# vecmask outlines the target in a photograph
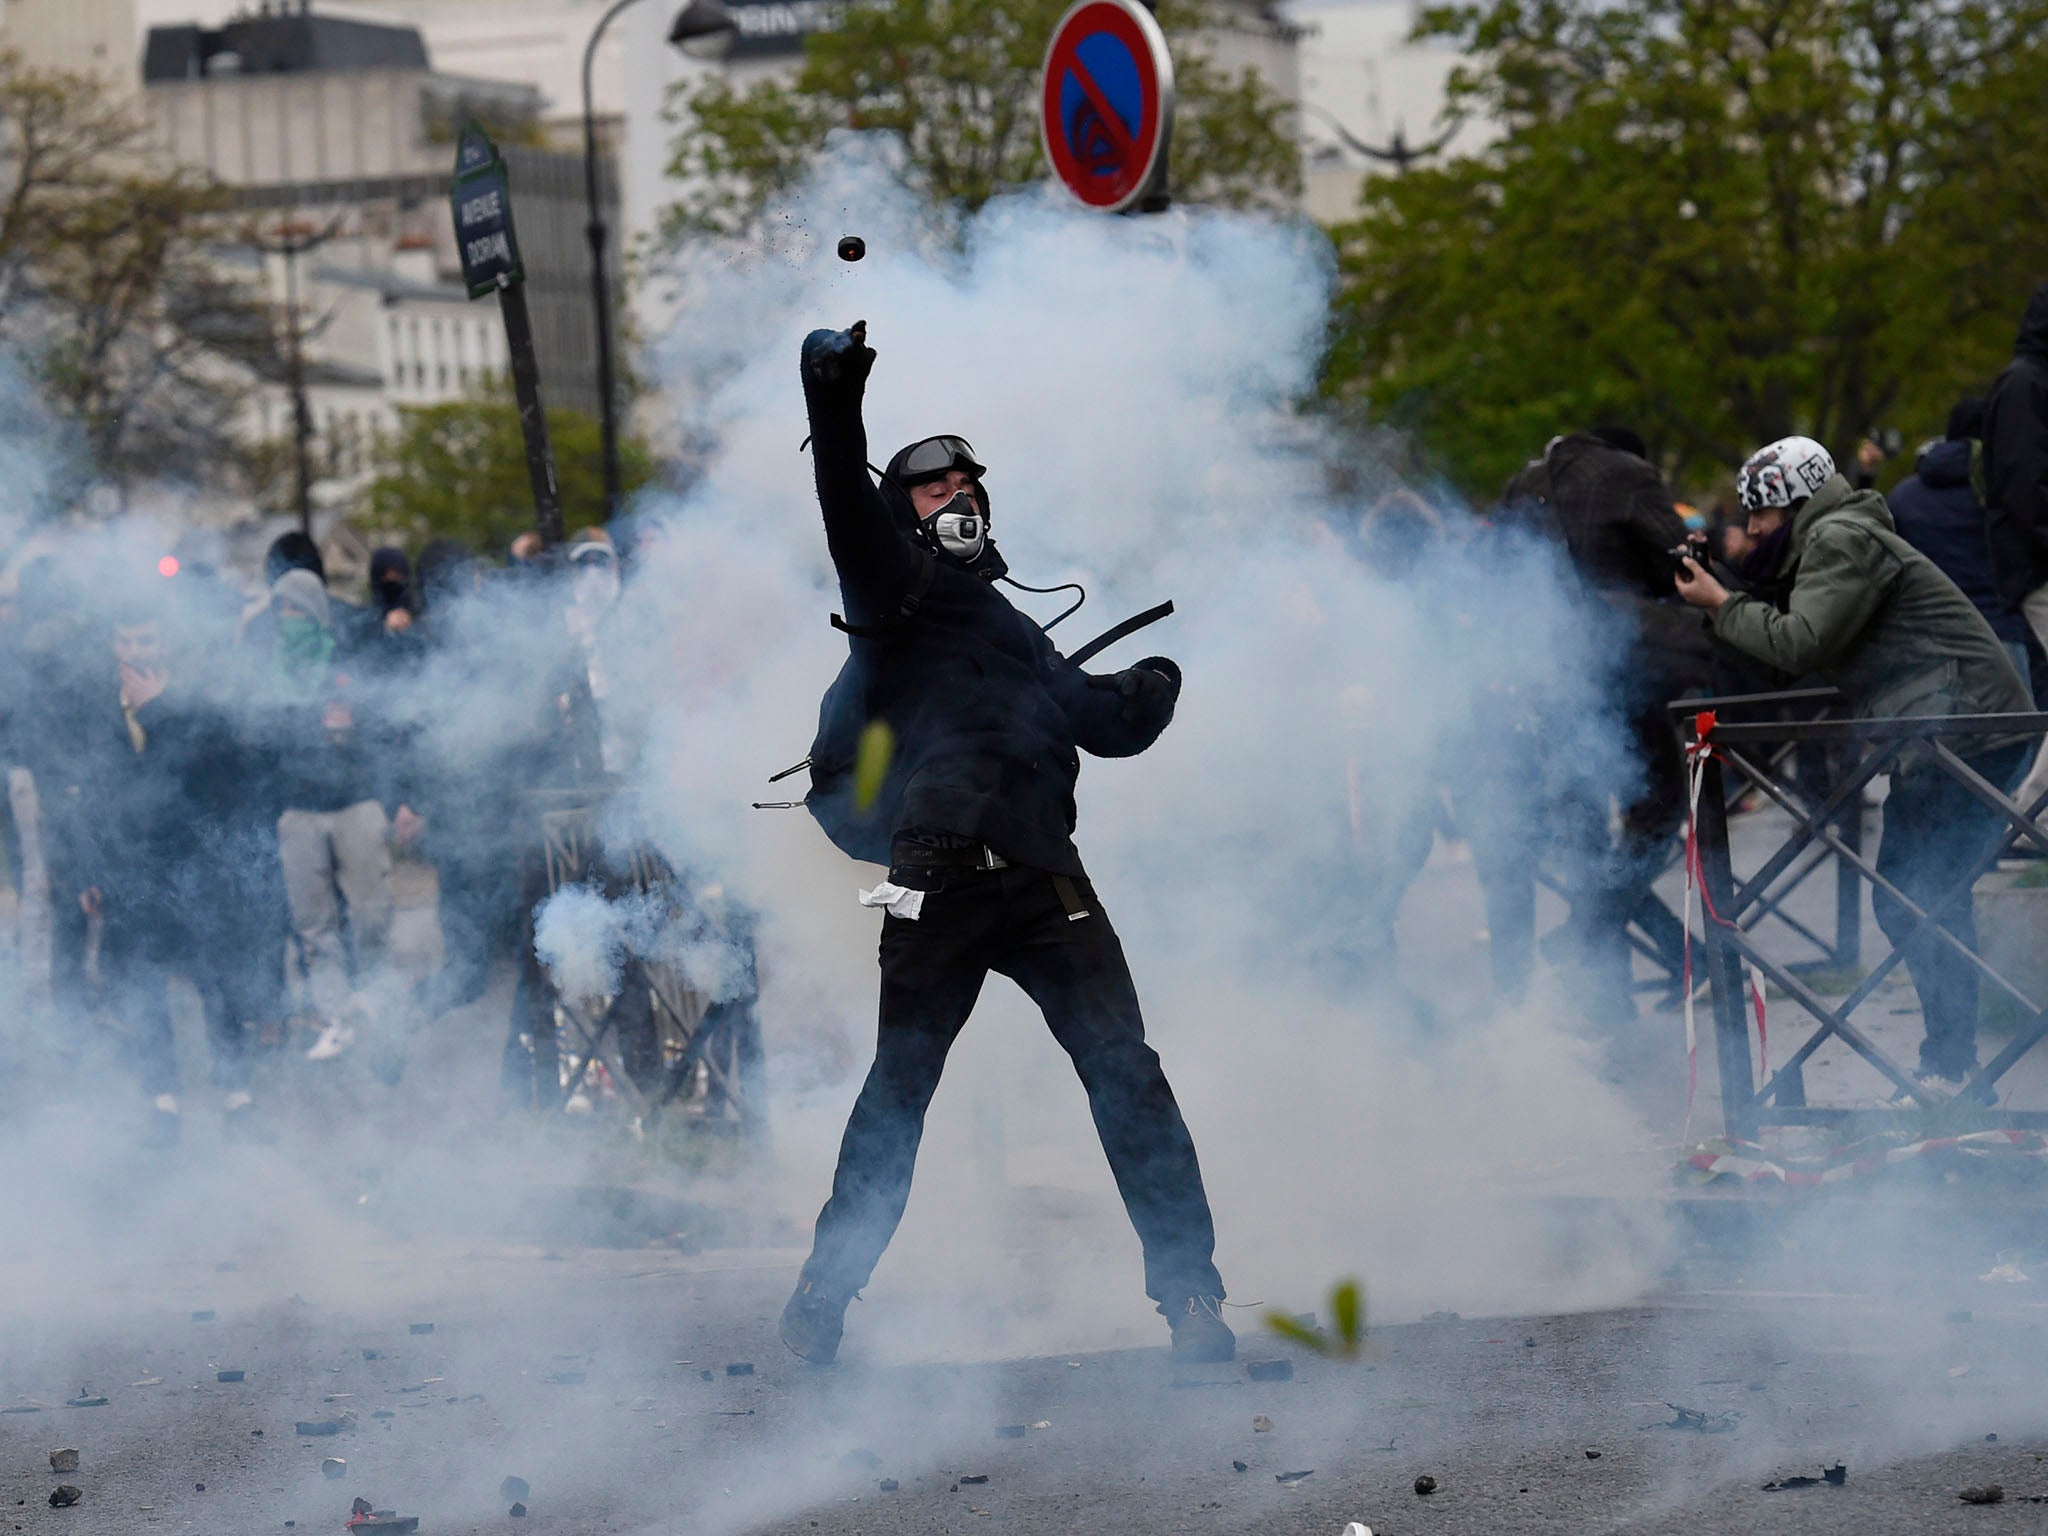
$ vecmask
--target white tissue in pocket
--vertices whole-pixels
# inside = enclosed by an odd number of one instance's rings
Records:
[[[888,914],[905,920],[914,921],[919,919],[926,892],[905,888],[884,880],[872,889],[859,892],[859,901],[862,906],[883,908]]]

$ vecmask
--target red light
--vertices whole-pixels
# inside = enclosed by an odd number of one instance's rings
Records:
[[[176,556],[166,555],[157,562],[157,569],[160,575],[166,578],[174,577],[179,574],[180,564]]]

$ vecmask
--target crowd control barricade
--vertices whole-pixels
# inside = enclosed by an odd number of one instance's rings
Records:
[[[672,923],[686,925],[702,938],[729,943],[745,956],[739,995],[713,1001],[674,962],[657,954],[623,953],[613,991],[582,998],[565,997],[533,952],[531,917],[523,945],[522,1006],[515,1008],[513,1029],[529,1040],[536,1101],[546,1107],[577,1107],[614,1100],[637,1118],[677,1112],[714,1125],[752,1132],[763,1126],[762,1047],[754,995],[751,936],[741,915],[725,912],[719,891],[680,876],[657,851],[640,840],[623,847],[607,842],[602,829],[626,819],[607,816],[620,802],[612,792],[570,789],[532,792],[526,797],[539,833],[526,876],[529,913],[557,891],[584,885],[611,901],[628,903],[638,925],[653,933]]]
[[[1916,1080],[1912,1064],[1888,1055],[1855,1017],[1905,958],[1895,943],[1835,1001],[1820,994],[1804,967],[1786,959],[1766,923],[1786,924],[1826,951],[1828,943],[1784,910],[1785,896],[1822,863],[1833,863],[1860,932],[1862,886],[1886,892],[1908,915],[1915,937],[1972,902],[1977,882],[2023,841],[2048,855],[2048,840],[2030,818],[2042,805],[2023,808],[1964,760],[2000,741],[2048,735],[2048,713],[1889,720],[1754,718],[1758,706],[1815,700],[1810,693],[1675,702],[1696,774],[1692,871],[1702,896],[1703,982],[1711,997],[1725,1134],[1750,1142],[1767,1126],[1818,1126],[1860,1131],[1926,1125],[1931,1118],[1955,1129],[2039,1132],[2048,1128],[2048,1110],[1994,1105],[2002,1078],[2048,1035],[2048,996],[2032,996],[1946,927],[1937,926],[1938,939],[1964,956],[1980,976],[1980,993],[2002,995],[2018,1025],[1951,1099],[1932,1094]],[[1896,770],[1909,752],[1916,772],[1940,772],[1998,818],[1998,831],[1930,910],[1915,904],[1888,880],[1847,827],[1860,824],[1866,786]],[[1895,1104],[1808,1103],[1804,1070],[1816,1051],[1834,1040],[1866,1061],[1900,1097]],[[1730,783],[1755,788],[1791,817],[1789,831],[1753,869],[1738,873],[1731,857],[1727,806]],[[1759,998],[1752,972],[1798,1006],[1798,1015],[1775,1009],[1769,1025],[1780,1063],[1760,1073],[1750,1054]],[[1801,745],[1836,749],[1836,770],[1814,786],[1789,784],[1781,768]]]

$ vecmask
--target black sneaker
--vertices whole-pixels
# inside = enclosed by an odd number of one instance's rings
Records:
[[[827,1365],[834,1361],[842,1337],[845,1311],[852,1297],[831,1291],[816,1281],[805,1279],[800,1282],[781,1315],[778,1331],[784,1344],[799,1358],[813,1365]]]
[[[1225,1363],[1234,1360],[1236,1349],[1235,1334],[1221,1317],[1221,1299],[1213,1296],[1190,1296],[1180,1303],[1170,1303],[1163,1306],[1172,1334],[1172,1349],[1176,1361],[1187,1363]]]

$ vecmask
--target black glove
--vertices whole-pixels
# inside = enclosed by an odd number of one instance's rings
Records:
[[[866,321],[858,321],[845,331],[815,330],[806,337],[802,350],[802,369],[806,386],[849,391],[857,394],[861,391],[877,355],[866,343]]]
[[[1116,674],[1115,687],[1122,701],[1121,716],[1126,723],[1135,724],[1163,717],[1170,717],[1181,686],[1180,671],[1174,663],[1164,657],[1151,657],[1142,661],[1136,666]]]

